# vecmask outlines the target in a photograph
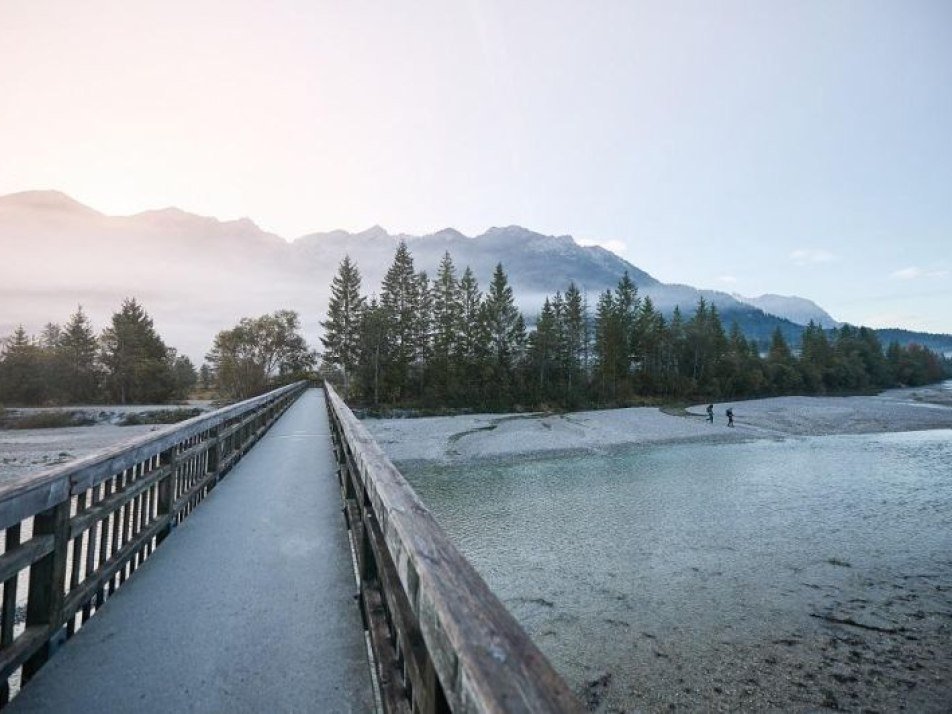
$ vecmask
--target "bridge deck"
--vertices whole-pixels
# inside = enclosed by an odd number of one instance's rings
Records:
[[[339,495],[323,393],[312,388],[304,394],[194,512],[76,636],[66,643],[11,704],[14,712],[249,712],[272,711],[360,712],[372,710],[372,696],[363,631],[354,598],[355,583]]]

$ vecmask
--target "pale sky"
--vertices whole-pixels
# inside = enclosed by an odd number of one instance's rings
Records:
[[[383,225],[393,232],[426,233],[451,225],[470,235],[508,223],[605,245],[662,280],[753,295],[768,292],[809,296],[842,321],[952,333],[952,1],[598,2],[442,0],[416,2],[189,0],[0,0],[0,194],[46,188],[60,190],[108,214],[126,214],[170,205],[224,219],[246,216],[288,239],[313,231]]]

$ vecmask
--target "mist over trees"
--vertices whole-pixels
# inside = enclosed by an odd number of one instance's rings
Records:
[[[950,364],[934,353],[917,345],[889,344],[885,351],[873,330],[846,325],[829,331],[810,323],[795,350],[776,329],[766,350],[745,337],[735,322],[726,331],[715,306],[700,299],[689,317],[677,309],[666,319],[625,273],[614,288],[597,296],[594,309],[574,283],[547,297],[530,331],[516,305],[503,265],[498,264],[484,293],[468,266],[461,273],[447,252],[434,279],[416,270],[407,243],[400,243],[377,295],[363,294],[359,267],[346,256],[333,280],[327,319],[323,322],[324,374],[341,383],[350,399],[368,405],[465,408],[499,410],[526,408],[573,408],[687,400],[727,400],[770,395],[851,393],[936,382],[950,374]]]
[[[81,306],[70,316],[65,324],[47,323],[39,337],[28,335],[21,326],[0,346],[0,404],[34,406],[112,402],[123,404],[161,403],[185,398],[196,382],[197,374],[190,360],[166,345],[154,329],[151,317],[135,299],[126,299],[98,338]]]

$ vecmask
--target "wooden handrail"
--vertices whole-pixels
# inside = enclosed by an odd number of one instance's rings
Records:
[[[3,594],[0,616],[0,707],[9,701],[8,677],[21,669],[21,683],[27,682],[63,640],[73,635],[93,615],[184,518],[188,516],[235,463],[309,385],[302,381],[144,435],[82,459],[0,483],[0,530],[4,537],[0,560]],[[17,621],[17,612],[25,605],[25,622]]]
[[[352,533],[359,574],[361,607],[372,645],[382,699],[387,712],[582,712],[580,703],[534,643],[455,546],[392,462],[329,384],[325,387],[348,524]]]

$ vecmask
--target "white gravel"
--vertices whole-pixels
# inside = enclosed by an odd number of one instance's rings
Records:
[[[604,450],[625,445],[708,440],[738,440],[809,435],[952,429],[952,381],[946,384],[914,389],[891,390],[875,396],[845,397],[784,397],[715,404],[715,423],[711,426],[704,418],[704,405],[691,406],[684,415],[667,414],[653,407],[578,412],[563,414],[491,414],[403,419],[365,419],[364,424],[396,463],[433,462],[462,462],[480,459],[501,459],[521,455]],[[87,455],[161,427],[151,425],[119,427],[107,422],[85,427],[0,431],[0,479],[41,469]],[[734,408],[736,428],[727,429],[724,411],[729,406]],[[116,411],[117,407],[94,407],[89,409]],[[151,409],[140,406],[126,409],[140,411]]]
[[[488,414],[407,419],[366,419],[364,423],[386,452],[398,465],[425,462],[458,462],[557,452],[596,451],[624,445],[707,440],[738,440],[813,435],[952,429],[952,382],[916,389],[891,390],[875,396],[841,397],[782,397],[715,404],[715,424],[706,423],[704,404],[692,406],[682,415],[667,414],[656,408],[635,408],[555,414]],[[733,407],[736,427],[727,428],[725,410]]]
[[[118,423],[131,414],[146,415],[155,412],[191,409],[210,410],[212,403],[206,400],[191,400],[182,403],[167,405],[85,405],[61,407],[23,408],[7,408],[7,414],[13,418],[48,413],[70,412],[95,423],[85,426],[73,426],[60,428],[0,430],[0,480],[40,470],[89,455],[163,427],[165,425],[141,425],[119,426]]]
[[[100,451],[154,430],[162,427],[154,425],[144,425],[121,427],[108,423],[102,423],[91,426],[43,429],[9,430],[0,431],[0,480],[14,476],[40,470]]]

